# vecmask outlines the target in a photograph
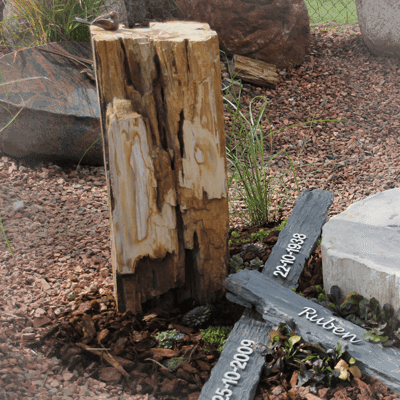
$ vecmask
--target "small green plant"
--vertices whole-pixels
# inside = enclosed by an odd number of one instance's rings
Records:
[[[326,301],[326,295],[323,293],[319,293],[318,297],[318,301],[322,302],[325,301]]]
[[[211,326],[206,329],[201,329],[200,331],[203,337],[208,343],[214,347],[220,352],[221,352],[225,343],[228,338],[231,331],[232,331],[233,327],[213,327]],[[211,351],[206,347],[208,346],[204,346],[206,351]]]
[[[253,269],[257,269],[261,267],[263,264],[262,260],[260,260],[257,256],[256,258],[250,261],[250,264]]]
[[[235,239],[230,239],[228,242],[228,246],[231,247],[234,245],[236,245],[245,242],[245,240],[243,240],[237,239],[241,236],[236,231],[232,231],[231,236],[231,237]]]
[[[305,297],[304,294],[299,291],[296,291],[298,290],[294,287],[292,287],[291,290],[295,292],[297,294],[303,297]]]
[[[186,360],[182,357],[177,357],[169,359],[165,362],[164,361],[164,365],[168,370],[172,371],[176,370],[181,362],[185,362]]]
[[[235,255],[230,259],[229,263],[229,267],[236,272],[238,272],[241,268],[243,265],[243,260],[239,255]]]
[[[350,376],[351,378],[350,372],[355,377],[359,378],[362,376],[360,371],[358,367],[354,365],[356,361],[352,356],[349,361],[349,363],[346,363],[346,361],[342,359],[335,365],[335,370],[340,372],[338,378],[342,380],[346,380],[350,381]]]
[[[330,301],[327,306],[338,316],[351,322],[367,330],[364,334],[365,341],[376,343],[381,343],[385,347],[390,347],[394,345],[398,338],[396,334],[396,329],[398,329],[398,323],[396,318],[393,318],[394,312],[393,307],[386,303],[381,311],[379,303],[374,297],[368,300],[361,295],[355,292],[351,292],[347,294],[343,303],[340,303],[340,293],[334,285],[328,297]]]
[[[228,246],[231,247],[242,243],[246,243],[252,241],[252,240],[263,241],[264,237],[269,235],[270,231],[266,231],[262,229],[261,229],[257,232],[253,232],[255,233],[250,234],[247,240],[245,239],[239,240],[241,239],[230,239],[228,242]],[[231,235],[233,238],[237,238],[240,236],[236,231],[232,231]]]
[[[161,332],[156,334],[155,337],[158,341],[160,349],[161,348],[167,348],[172,349],[175,345],[177,341],[183,339],[184,335],[180,333],[175,329],[172,329],[174,330]]]
[[[361,378],[361,371],[355,365],[356,359],[350,358],[349,365],[341,358],[348,347],[347,343],[343,341],[338,342],[334,349],[326,350],[318,343],[306,343],[300,336],[295,334],[295,324],[289,330],[285,323],[281,322],[277,327],[273,327],[270,333],[270,342],[268,347],[260,343],[256,344],[258,348],[263,347],[262,355],[273,354],[276,361],[275,363],[270,363],[264,367],[267,376],[273,372],[278,373],[289,366],[299,370],[299,375],[309,378],[307,384],[316,384],[324,381],[330,386],[333,379],[338,378],[345,380],[350,380],[350,376],[349,371],[354,377]]]
[[[79,161],[77,165],[76,171],[78,171],[79,166],[82,160],[87,153],[101,138],[100,136],[99,138],[94,141],[85,152]]]
[[[266,235],[267,237],[270,232],[271,231],[266,231],[262,229],[261,229],[257,232],[252,233],[249,237],[251,241],[252,240],[256,239],[258,241],[263,241],[263,240]]]
[[[72,293],[71,291],[68,295],[68,300],[71,301],[75,300],[76,296],[76,292],[74,290]]]
[[[288,333],[286,330],[286,325],[282,323],[277,327],[273,328],[270,333],[270,342],[269,346],[270,348],[274,347],[274,344],[281,344],[281,349],[284,359],[288,360],[293,357],[297,352],[297,348],[295,348],[295,344],[301,340],[301,337],[292,333]]]
[[[278,231],[282,231],[286,225],[288,220],[288,217],[284,219],[280,225],[276,228]]]
[[[318,301],[322,302],[327,300],[327,295],[326,297],[325,291],[322,286],[318,285],[316,285],[316,288],[318,295],[317,297]]]
[[[1,230],[6,242],[6,243],[13,258],[15,258],[14,254],[11,248],[11,246],[6,235],[5,231],[3,226],[1,216],[0,218],[0,230]]]

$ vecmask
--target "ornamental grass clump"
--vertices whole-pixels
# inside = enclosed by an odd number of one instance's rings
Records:
[[[272,131],[268,118],[264,118],[264,113],[268,103],[263,96],[255,96],[250,102],[247,109],[241,102],[241,88],[234,90],[235,76],[230,73],[231,78],[229,84],[223,88],[225,110],[230,114],[230,123],[226,125],[226,151],[231,170],[231,174],[228,179],[228,186],[229,190],[235,182],[234,189],[247,206],[243,216],[239,216],[245,224],[256,225],[274,220],[287,199],[291,190],[286,187],[285,178],[290,172],[293,174],[298,193],[300,194],[300,188],[296,173],[297,168],[305,167],[314,164],[302,164],[295,167],[291,158],[284,148],[273,156],[273,135],[281,130],[306,124],[310,124],[309,131],[297,158],[301,155],[307,142],[313,123],[339,121],[344,120],[314,120],[296,124]],[[272,176],[271,169],[271,162],[282,153],[286,155],[288,167],[283,173]],[[266,119],[268,129],[262,126]],[[261,104],[254,103],[262,98]],[[258,113],[254,112],[257,104]],[[232,202],[230,197],[229,201],[232,208]],[[269,144],[270,149],[266,150]]]
[[[90,31],[88,27],[75,21],[76,16],[85,19],[93,19],[99,12],[101,6],[105,6],[105,12],[109,11],[105,4],[105,0],[14,0],[12,6],[13,16],[4,20],[0,23],[0,32],[1,44],[5,46],[4,31],[4,27],[8,32],[8,34],[14,38],[15,42],[24,44],[26,47],[39,46],[49,42],[64,41],[90,41]],[[8,45],[11,47],[22,47],[19,45]]]

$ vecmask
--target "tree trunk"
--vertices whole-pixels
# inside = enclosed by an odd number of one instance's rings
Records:
[[[116,299],[119,312],[130,310],[135,313],[157,305],[170,305],[191,298],[202,304],[216,300],[225,293],[222,284],[227,275],[228,249],[228,206],[226,157],[218,37],[206,23],[174,22],[151,23],[149,28],[124,29],[111,32],[91,26],[92,43],[99,100],[110,213],[112,260]]]

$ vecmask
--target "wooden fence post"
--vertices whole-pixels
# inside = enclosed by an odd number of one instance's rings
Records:
[[[172,21],[165,23],[151,23],[149,28],[126,29],[122,27],[113,33],[91,26],[92,44],[100,109],[111,228],[112,261],[116,298],[119,311],[142,312],[144,303],[148,306],[166,305],[192,298],[202,304],[216,300],[225,293],[222,284],[227,275],[229,222],[228,215],[227,171],[218,36],[206,23]]]

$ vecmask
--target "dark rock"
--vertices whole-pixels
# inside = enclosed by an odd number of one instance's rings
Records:
[[[250,310],[246,310],[241,318],[235,325],[224,347],[217,364],[222,368],[213,367],[209,380],[205,384],[200,395],[199,400],[208,400],[219,395],[217,391],[230,390],[233,392],[232,399],[249,400],[254,398],[260,377],[261,372],[265,359],[261,352],[250,347],[241,345],[243,340],[255,342],[268,343],[269,336],[272,326],[267,326],[262,318],[257,312]],[[231,379],[237,383],[226,386],[222,380]],[[237,379],[233,379],[237,373],[240,377]],[[227,372],[232,372],[231,375],[226,376]],[[223,398],[229,395],[225,394]],[[240,364],[243,368],[238,367]],[[242,354],[244,356],[236,356]],[[236,364],[232,364],[235,360]]]
[[[298,280],[302,272],[306,262],[315,248],[323,226],[326,221],[329,208],[333,202],[333,192],[316,189],[312,191],[304,190],[297,200],[294,207],[291,215],[284,229],[280,232],[278,240],[271,253],[263,269],[262,273],[284,286],[289,288],[298,286]],[[288,246],[296,246],[301,248],[288,252]],[[284,265],[283,258],[287,259],[287,265]]]
[[[0,58],[0,66],[5,82],[10,82],[27,78],[44,77],[19,82],[12,85],[0,85],[0,121],[5,125],[22,109],[18,116],[0,134],[0,151],[6,155],[38,162],[42,160],[66,163],[78,163],[85,152],[101,135],[99,106],[95,84],[80,73],[84,66],[65,57],[39,50],[44,49],[72,55],[92,60],[91,44],[83,42],[61,42],[23,49],[17,55],[10,53]],[[103,165],[102,140],[98,140],[81,161],[83,165]]]
[[[207,22],[218,34],[221,49],[229,54],[236,54],[267,62],[281,68],[293,67],[302,63],[310,45],[310,22],[306,4],[304,0],[179,0],[175,0],[184,18],[193,21]]]
[[[305,342],[311,342],[318,341],[326,349],[335,347],[341,338],[347,345],[347,355],[355,358],[357,367],[365,374],[376,377],[396,393],[400,394],[400,371],[399,366],[400,353],[398,349],[388,348],[383,347],[381,343],[369,343],[364,339],[364,335],[367,331],[348,321],[336,316],[329,310],[307,299],[300,296],[291,290],[277,284],[271,279],[256,271],[243,270],[236,274],[230,276],[224,281],[224,285],[228,291],[255,306],[256,310],[261,313],[268,326],[275,326],[288,317],[293,319],[296,324],[296,334],[302,337]]]

